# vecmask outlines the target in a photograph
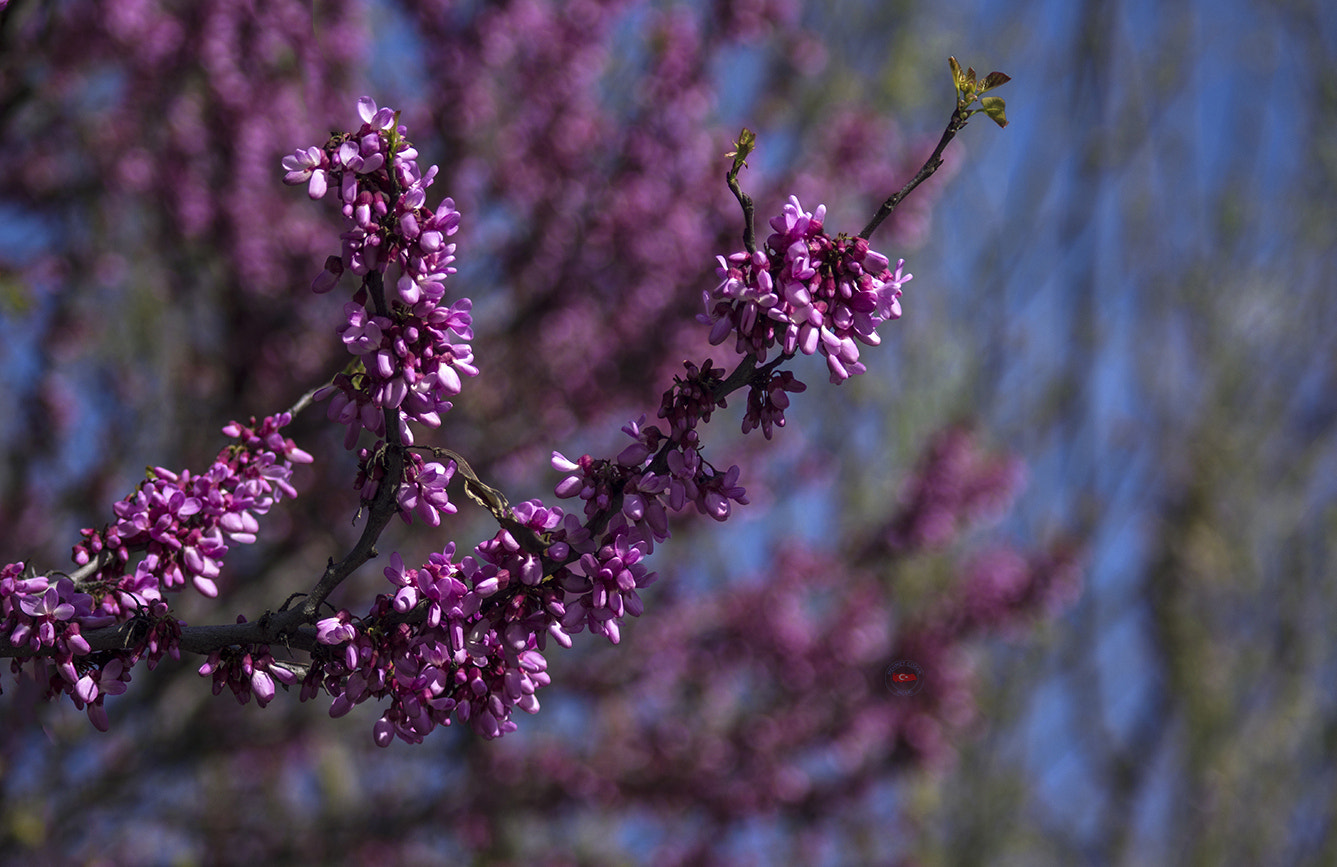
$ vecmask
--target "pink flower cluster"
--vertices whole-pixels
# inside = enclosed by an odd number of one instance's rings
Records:
[[[687,362],[688,379],[679,379],[664,396],[659,415],[671,424],[667,435],[656,425],[645,426],[645,415],[621,429],[635,440],[612,461],[596,460],[586,455],[575,462],[554,451],[552,467],[568,475],[554,490],[562,498],[578,496],[586,501],[584,511],[591,521],[612,510],[607,526],[610,531],[624,528],[650,552],[654,542],[669,538],[667,515],[694,503],[698,511],[722,522],[729,517],[732,503],[747,504],[746,490],[736,483],[741,472],[736,465],[721,473],[702,457],[696,425],[710,418],[715,408],[726,406],[724,399],[714,396],[722,371],[707,360],[703,369]]]
[[[276,694],[275,680],[288,686],[297,683],[300,678],[287,666],[276,665],[267,645],[260,645],[256,647],[229,647],[212,652],[197,672],[203,677],[213,677],[213,695],[219,695],[225,687],[230,689],[241,704],[246,704],[253,694],[259,707],[264,707]],[[239,622],[244,622],[244,618],[239,618]]]
[[[346,323],[338,330],[347,349],[361,362],[353,372],[340,374],[331,385],[317,393],[317,399],[331,398],[328,416],[347,426],[346,447],[352,449],[362,428],[385,439],[385,409],[399,410],[400,437],[407,444],[413,444],[410,420],[435,429],[461,387],[460,375],[477,375],[470,344],[452,342],[452,336],[472,340],[471,302],[466,298],[446,306],[444,282],[454,272],[455,245],[445,240],[458,230],[460,215],[448,197],[434,211],[426,207],[426,192],[438,171],[436,165],[423,172],[416,162],[417,152],[396,123],[397,114],[364,96],[357,104],[363,123],[357,132],[333,136],[322,148],[308,147],[284,158],[285,184],[306,184],[311,198],[322,198],[331,186],[336,187],[349,228],[342,234],[342,257],[331,257],[312,288],[319,293],[332,290],[346,268],[359,275],[383,275],[392,262],[400,269],[393,299],[383,299],[379,281],[369,300],[366,281],[344,308]]]
[[[83,529],[84,542],[74,547],[74,562],[95,568],[79,582],[25,574],[21,563],[6,565],[0,573],[0,632],[14,645],[50,655],[12,662],[15,675],[27,663],[48,674],[47,696],[67,694],[101,731],[108,725],[102,699],[125,691],[133,666],[144,659],[152,669],[165,654],[179,659],[180,623],[171,616],[162,593],[183,588],[187,578],[204,596],[217,596],[217,581],[229,542],[254,543],[259,520],[284,494],[296,495],[289,481],[293,462],[311,462],[311,457],[278,431],[291,420],[286,413],[246,425],[232,421],[223,431],[239,441],[223,449],[208,471],[200,475],[154,468],[138,490],[114,506],[118,521],[99,530]],[[94,654],[82,633],[136,617],[145,624],[127,649]],[[132,571],[128,566],[133,552],[144,552]]]
[[[748,503],[744,488],[736,484],[741,471],[736,465],[721,473],[702,457],[695,431],[689,431],[680,439],[668,440],[657,426],[643,427],[645,416],[622,429],[637,441],[622,451],[615,462],[593,459],[587,454],[575,462],[554,451],[552,463],[554,469],[570,474],[555,487],[558,497],[579,497],[585,500],[585,514],[592,519],[620,501],[608,524],[609,529],[627,527],[652,550],[652,541],[663,541],[669,538],[667,512],[681,512],[690,502],[699,512],[722,522],[731,514],[730,502]]]
[[[771,440],[773,427],[783,427],[786,422],[784,411],[790,404],[788,393],[798,393],[806,390],[806,385],[800,381],[788,370],[772,374],[764,387],[752,387],[749,392],[747,409],[742,429],[745,434],[756,428],[760,428],[765,438]]]
[[[384,574],[396,588],[394,595],[379,595],[367,617],[357,622],[346,609],[317,623],[317,640],[332,649],[325,656],[317,653],[303,687],[302,698],[313,698],[321,688],[334,697],[329,713],[336,718],[368,699],[389,699],[390,704],[374,727],[375,742],[384,747],[395,737],[416,744],[438,726],[450,726],[453,717],[469,723],[479,735],[492,739],[517,728],[509,717],[516,706],[532,714],[540,708],[534,692],[549,682],[542,649],[544,630],[561,614],[560,591],[536,588],[543,571],[508,562],[521,547],[504,530],[494,546],[485,545],[456,564],[453,542],[417,569],[406,569],[400,555],[394,554]],[[530,515],[542,526],[552,514],[533,508]]]
[[[403,269],[397,287],[404,304],[414,305],[424,296],[438,301],[444,295],[443,281],[452,274],[455,246],[444,240],[457,231],[460,217],[451,199],[447,198],[434,212],[425,208],[426,190],[439,170],[434,165],[425,173],[418,168],[416,147],[402,137],[406,130],[396,125],[397,113],[388,108],[378,108],[370,97],[361,97],[357,109],[364,123],[356,132],[334,136],[323,148],[309,147],[283,158],[284,182],[290,185],[307,184],[311,199],[323,198],[332,180],[338,188],[344,216],[353,224],[343,235],[343,265],[361,276],[375,270],[383,273],[392,260]],[[314,287],[327,292],[334,285],[322,280]]]
[[[661,415],[671,421],[671,436],[641,419],[622,428],[634,440],[613,462],[584,456],[574,462],[554,451],[553,467],[568,474],[556,487],[557,496],[583,498],[586,522],[533,499],[511,508],[511,522],[457,563],[453,543],[418,569],[406,569],[398,553],[384,572],[397,591],[379,596],[366,616],[356,620],[347,609],[317,623],[317,640],[332,649],[315,655],[302,697],[313,697],[322,689],[334,697],[330,713],[339,717],[361,701],[389,699],[389,705],[374,728],[376,743],[385,746],[396,737],[416,744],[438,726],[466,720],[480,736],[492,739],[515,729],[511,715],[516,707],[531,713],[538,711],[537,690],[549,682],[543,653],[549,638],[568,648],[574,635],[587,629],[618,643],[622,618],[644,611],[638,591],[656,580],[644,561],[656,542],[669,538],[668,515],[692,505],[719,521],[727,519],[733,503],[747,503],[736,466],[721,474],[701,457],[696,425],[724,402],[714,396],[721,371],[707,362],[704,370],[688,364],[688,376],[665,395]],[[454,469],[425,463],[417,473],[446,479]],[[363,487],[373,487],[377,479],[364,450]]]
[[[187,580],[206,597],[218,596],[217,581],[229,542],[253,544],[259,527],[258,519],[285,495],[296,496],[289,481],[294,463],[311,463],[312,457],[279,432],[292,418],[285,413],[245,425],[232,421],[222,432],[240,441],[221,450],[210,469],[201,475],[155,467],[137,491],[113,506],[118,521],[100,530],[83,529],[84,542],[74,547],[74,561],[82,567],[100,556],[105,561],[83,586],[93,588],[100,599],[98,610],[119,620],[126,619],[147,603],[162,598],[161,591],[181,588]],[[127,570],[132,551],[146,552],[131,572]]]
[[[563,647],[572,646],[571,635],[589,628],[616,643],[620,637],[618,622],[624,615],[639,616],[643,607],[636,590],[655,581],[643,560],[649,546],[625,520],[603,534],[603,544],[595,545],[589,530],[560,509],[531,500],[511,509],[517,532],[504,528],[457,563],[453,542],[418,569],[407,569],[397,553],[383,572],[397,591],[378,596],[366,618],[356,619],[346,609],[317,623],[317,640],[332,650],[315,656],[303,689],[303,698],[313,698],[321,688],[334,697],[329,713],[337,718],[368,699],[389,699],[389,706],[373,729],[377,744],[388,745],[395,737],[416,744],[438,726],[449,726],[455,717],[489,740],[516,729],[511,717],[515,707],[533,714],[540,708],[535,692],[549,683],[543,652],[550,637]],[[541,539],[542,549],[532,551],[519,537]]]
[[[859,360],[858,342],[875,347],[881,342],[875,328],[882,322],[899,318],[901,288],[913,275],[902,274],[903,260],[891,271],[888,258],[869,249],[867,239],[843,236],[833,239],[823,232],[824,205],[812,213],[804,211],[798,199],[792,196],[780,215],[769,221],[774,231],[766,240],[765,249],[718,257],[721,282],[714,290],[703,293],[707,311],[697,319],[711,326],[710,342],[716,346],[735,333],[737,351],[764,362],[770,349],[778,345],[784,355],[821,353],[826,358],[831,382],[838,383],[867,369]]]
[[[356,621],[346,609],[317,623],[317,641],[333,649],[323,657],[317,653],[303,689],[303,698],[314,697],[321,688],[335,697],[329,713],[337,717],[368,699],[389,699],[390,704],[374,728],[376,742],[384,747],[395,737],[416,744],[438,726],[451,724],[453,717],[470,724],[483,738],[495,738],[517,728],[510,716],[516,707],[533,714],[540,707],[535,692],[549,682],[543,651],[549,637],[568,647],[588,616],[616,642],[617,627],[604,625],[627,612],[637,616],[642,608],[633,590],[654,580],[641,561],[642,548],[627,541],[625,529],[608,533],[602,550],[591,544],[589,531],[557,508],[547,508],[535,500],[513,507],[512,516],[521,527],[548,541],[542,552],[527,549],[512,531],[504,528],[457,563],[453,542],[418,569],[408,569],[396,553],[384,573],[397,591],[378,596],[367,616]],[[545,580],[545,562],[579,556],[575,567],[557,566]]]
[[[57,673],[50,677],[53,695],[62,691],[70,694],[81,706],[98,698],[101,673],[109,682],[121,680],[123,669],[82,676],[74,658],[86,656],[91,648],[81,633],[83,627],[95,628],[113,622],[109,616],[95,614],[93,598],[89,594],[78,592],[70,578],[56,580],[26,572],[23,562],[5,565],[0,571],[0,633],[15,647],[26,647],[34,651],[50,649]],[[90,708],[90,719],[105,731],[105,714],[100,708],[96,713]],[[21,672],[23,661],[17,658],[10,664],[16,676]],[[122,692],[124,685],[109,691]]]
[[[456,471],[456,464],[451,460],[444,465],[438,462],[427,462],[418,454],[410,452],[405,454],[405,464],[396,497],[399,514],[405,522],[411,524],[415,514],[431,527],[439,526],[441,513],[454,514],[458,508],[449,501],[448,486]],[[365,503],[374,497],[385,474],[385,465],[377,460],[377,452],[364,448],[359,451],[359,462],[355,485]]]

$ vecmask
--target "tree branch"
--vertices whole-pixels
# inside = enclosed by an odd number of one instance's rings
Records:
[[[942,155],[946,147],[958,132],[967,125],[969,113],[964,111],[959,106],[954,111],[944,132],[932,154],[912,179],[899,191],[885,201],[868,225],[857,236],[867,241],[884,220],[888,218],[905,198],[918,186],[934,174],[943,162]]]

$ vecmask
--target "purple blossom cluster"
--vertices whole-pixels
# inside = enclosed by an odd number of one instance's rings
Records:
[[[644,605],[638,592],[656,579],[645,562],[655,543],[669,539],[668,515],[690,505],[721,522],[730,516],[732,503],[747,504],[737,465],[722,474],[701,457],[697,425],[725,402],[715,395],[723,372],[707,361],[703,369],[689,363],[686,376],[665,394],[660,415],[671,424],[668,435],[642,417],[622,429],[633,441],[612,461],[583,456],[575,462],[553,451],[552,467],[568,475],[555,486],[557,497],[584,499],[585,522],[534,499],[511,508],[509,523],[456,564],[453,543],[418,569],[406,569],[398,553],[384,572],[396,593],[379,595],[366,616],[356,619],[346,609],[317,623],[317,640],[331,650],[316,656],[302,692],[308,699],[322,690],[333,696],[330,714],[340,716],[359,703],[372,699],[390,701],[373,732],[382,747],[397,738],[416,744],[438,726],[464,720],[482,737],[493,738],[514,730],[513,710],[538,711],[537,689],[548,683],[544,653],[549,637],[565,648],[585,629],[619,643],[623,617],[641,615]],[[440,480],[440,494],[455,467],[424,463],[412,452],[407,478]],[[365,496],[375,489],[382,471],[372,452],[364,449],[359,482]],[[436,489],[420,481],[419,509]]]
[[[315,655],[301,695],[309,699],[322,690],[334,697],[329,713],[337,718],[365,700],[389,700],[389,705],[373,729],[376,742],[383,747],[396,738],[416,744],[438,726],[448,726],[456,718],[489,740],[516,729],[512,711],[538,712],[536,691],[549,682],[543,653],[550,637],[563,647],[571,647],[572,635],[588,628],[618,643],[622,616],[638,616],[644,608],[636,591],[656,579],[643,562],[648,546],[626,522],[604,532],[597,546],[589,529],[561,510],[532,499],[511,509],[514,527],[504,528],[456,563],[453,542],[417,569],[407,569],[397,553],[383,572],[396,591],[378,596],[365,618],[355,618],[345,609],[317,623],[317,640],[330,650]],[[529,539],[541,541],[535,551]]]
[[[749,390],[747,409],[743,423],[743,433],[747,433],[754,429],[760,428],[767,440],[772,439],[773,427],[783,427],[786,422],[784,411],[790,404],[788,393],[798,393],[806,390],[806,385],[800,381],[789,371],[783,371],[773,374],[763,386],[755,386]]]
[[[80,584],[98,597],[98,611],[124,621],[147,604],[162,599],[162,590],[177,590],[188,581],[204,596],[215,597],[222,563],[231,543],[253,544],[261,517],[285,495],[297,495],[290,482],[294,463],[311,463],[312,457],[279,432],[292,419],[288,412],[246,425],[233,421],[222,432],[239,441],[222,449],[209,470],[197,476],[186,469],[178,473],[157,466],[139,488],[113,507],[118,521],[101,529],[83,529],[83,542],[73,547],[74,561],[82,567],[97,560],[94,574]],[[132,551],[145,553],[131,571],[129,567]]]
[[[716,346],[735,333],[737,351],[764,363],[770,350],[778,345],[783,355],[820,353],[826,358],[831,382],[837,384],[867,368],[859,361],[859,343],[875,347],[881,340],[875,329],[880,323],[901,317],[900,296],[903,285],[913,277],[902,273],[903,259],[891,270],[888,258],[870,249],[865,238],[841,236],[834,239],[823,232],[825,205],[811,213],[804,211],[797,197],[791,196],[780,215],[769,221],[774,231],[766,240],[765,249],[718,257],[721,282],[713,291],[703,292],[706,310],[697,320],[711,326],[710,341]]]
[[[154,468],[138,490],[114,506],[118,521],[101,529],[83,529],[84,542],[74,547],[73,560],[89,572],[78,580],[25,574],[22,562],[0,569],[0,630],[14,647],[24,647],[44,655],[12,661],[14,675],[30,664],[41,679],[45,675],[48,698],[66,693],[101,731],[108,727],[103,698],[124,692],[134,665],[145,660],[151,670],[165,654],[179,659],[180,623],[172,617],[163,594],[191,583],[200,593],[213,598],[229,542],[254,543],[261,516],[284,495],[296,495],[289,481],[293,463],[311,462],[311,457],[279,432],[291,419],[286,413],[246,425],[232,421],[223,431],[239,442],[224,448],[208,471],[199,475]],[[83,632],[133,618],[141,620],[134,642],[122,650],[93,654]],[[132,570],[129,565],[133,553],[143,554]]]
[[[231,646],[212,652],[198,670],[201,677],[213,677],[213,695],[220,695],[224,688],[229,688],[241,704],[247,704],[253,694],[259,707],[264,707],[276,694],[275,680],[288,686],[297,683],[299,679],[296,673],[286,666],[276,665],[267,645],[259,645],[253,649],[248,647]],[[244,618],[239,618],[239,622],[244,622]]]
[[[93,597],[76,590],[74,582],[67,578],[53,580],[27,572],[23,562],[5,565],[0,573],[0,631],[13,646],[48,652],[56,672],[49,672],[46,658],[32,664],[46,674],[51,687],[49,694],[68,693],[81,708],[88,705],[90,719],[102,730],[106,730],[106,720],[99,697],[102,693],[120,693],[125,686],[111,687],[111,683],[129,679],[124,666],[81,673],[76,657],[86,657],[92,649],[81,633],[84,627],[93,628],[113,622],[111,617],[95,613]],[[16,658],[11,664],[11,671],[18,677],[26,661]],[[107,688],[100,688],[105,679]]]
[[[480,545],[475,554],[455,563],[453,542],[417,569],[407,569],[397,553],[383,572],[397,592],[378,596],[366,617],[356,621],[346,609],[317,623],[317,640],[330,651],[316,654],[303,687],[302,698],[312,698],[322,689],[334,697],[329,714],[338,718],[363,701],[389,699],[389,705],[374,727],[375,742],[386,747],[395,737],[416,744],[438,726],[450,726],[453,717],[470,724],[479,735],[492,739],[517,728],[510,715],[516,707],[533,714],[540,708],[535,692],[549,682],[542,652],[545,629],[552,629],[562,611],[559,590],[537,588],[543,571],[532,558],[516,557],[520,545],[504,530],[492,544]],[[531,522],[543,526],[561,514],[530,508]]]
[[[586,516],[591,519],[612,510],[608,525],[610,529],[625,527],[652,551],[654,541],[664,541],[669,537],[667,513],[681,511],[691,502],[699,512],[722,522],[730,516],[732,502],[747,504],[746,490],[737,484],[741,471],[735,464],[722,474],[701,456],[696,430],[688,429],[680,437],[666,438],[657,426],[644,426],[645,416],[622,429],[636,441],[621,452],[616,461],[596,460],[586,454],[575,462],[554,451],[552,461],[553,468],[568,474],[554,489],[558,496],[584,498]]]
[[[318,641],[332,650],[314,661],[302,693],[309,698],[322,689],[334,697],[331,714],[338,716],[369,698],[390,701],[374,732],[379,744],[398,738],[417,744],[434,728],[460,718],[491,739],[513,729],[512,709],[537,710],[536,690],[547,682],[542,652],[549,637],[566,647],[584,629],[619,642],[621,620],[644,610],[638,591],[656,578],[644,562],[656,542],[669,538],[668,514],[694,504],[699,511],[723,522],[734,504],[748,502],[736,465],[722,474],[701,457],[697,425],[725,402],[717,393],[723,371],[708,361],[703,369],[691,364],[664,398],[660,414],[671,425],[668,435],[642,418],[622,428],[634,441],[613,461],[553,455],[553,467],[568,474],[556,487],[557,496],[583,498],[586,522],[532,500],[510,509],[511,522],[456,565],[452,546],[417,570],[406,570],[398,554],[385,574],[398,591],[378,597],[366,616],[356,620],[345,610],[316,624]],[[350,448],[362,427],[383,435],[385,410],[399,418],[405,443],[412,444],[407,419],[439,424],[445,395],[459,393],[459,379],[446,359],[462,370],[468,362],[431,323],[470,339],[467,299],[449,308],[438,306],[455,247],[441,244],[459,222],[451,205],[424,215],[421,193],[436,171],[385,170],[415,156],[390,112],[365,99],[359,105],[364,124],[356,134],[333,137],[324,149],[308,148],[284,159],[288,184],[306,183],[314,199],[336,184],[353,228],[346,233],[343,259],[331,259],[316,288],[331,289],[345,267],[364,275],[395,260],[403,273],[394,300],[372,299],[380,313],[367,310],[367,280],[347,308],[342,341],[363,363],[317,395],[333,396],[329,416],[348,425]],[[437,525],[442,512],[454,512],[445,490],[456,465],[427,462],[410,450],[397,497],[400,514]],[[787,372],[756,388],[755,425],[783,424],[785,392],[803,389]],[[361,451],[357,487],[370,500],[384,479],[383,442]],[[423,226],[441,235],[428,245],[441,255],[430,274],[414,242]],[[427,413],[413,411],[411,399],[439,400]],[[397,178],[415,194],[397,196]]]
[[[427,462],[417,453],[407,452],[402,475],[396,497],[399,514],[406,523],[411,524],[415,514],[428,526],[439,526],[441,513],[454,514],[458,509],[449,499],[447,486],[456,472],[456,463],[450,460],[444,465],[438,462]],[[385,464],[379,459],[382,452],[363,448],[359,452],[359,468],[354,487],[359,489],[364,502],[372,501],[386,472]]]
[[[362,126],[354,133],[336,134],[323,146],[300,149],[282,160],[285,184],[305,184],[312,199],[322,198],[331,187],[337,190],[347,224],[341,257],[330,257],[312,286],[317,293],[333,290],[345,270],[361,276],[384,275],[392,262],[399,270],[394,297],[384,298],[383,284],[377,280],[369,297],[367,280],[344,307],[345,322],[338,330],[347,349],[357,360],[356,366],[316,394],[317,399],[330,399],[329,418],[347,426],[346,447],[352,449],[362,428],[386,439],[385,410],[398,410],[400,441],[413,444],[410,421],[435,429],[461,387],[460,375],[477,375],[470,344],[452,342],[452,336],[472,340],[471,303],[468,298],[446,305],[444,282],[454,272],[455,244],[446,242],[459,228],[460,215],[448,197],[434,211],[426,206],[426,191],[439,171],[435,165],[423,172],[417,164],[417,150],[404,136],[406,129],[397,125],[397,113],[364,96],[357,104]]]

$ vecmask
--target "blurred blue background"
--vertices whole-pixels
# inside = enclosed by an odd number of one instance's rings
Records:
[[[931,341],[909,338],[903,368],[934,381],[948,406],[985,415],[989,431],[1021,449],[1033,473],[1013,531],[1026,535],[1074,519],[1090,534],[1091,558],[1086,595],[1041,648],[1002,650],[988,659],[997,711],[1015,721],[969,749],[953,782],[932,802],[963,820],[943,825],[944,863],[1320,864],[1333,862],[1334,598],[1334,310],[1334,60],[1337,56],[1337,11],[1321,3],[988,2],[937,7],[923,40],[1015,77],[1006,90],[1010,126],[1000,134],[972,129],[964,150],[969,165],[947,190],[927,249],[918,258],[912,316],[934,316]]]

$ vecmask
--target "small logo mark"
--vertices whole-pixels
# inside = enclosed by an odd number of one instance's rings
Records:
[[[911,660],[898,660],[890,665],[885,671],[885,681],[889,690],[897,695],[912,695],[920,691],[923,685],[924,677],[923,667]]]

